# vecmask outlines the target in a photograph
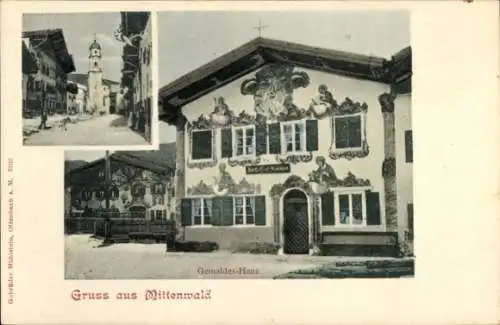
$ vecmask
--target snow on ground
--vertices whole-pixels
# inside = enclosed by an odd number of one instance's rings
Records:
[[[40,122],[40,118],[30,119],[23,120],[23,129],[25,136],[25,145],[147,145],[148,143],[141,135],[130,129],[127,125],[125,117],[115,114],[108,114],[110,115],[99,116],[91,118],[87,116],[77,117],[71,117],[72,122],[66,124],[67,131],[57,126],[66,116],[57,115],[50,117],[47,123],[50,129],[38,131],[38,126]]]
[[[382,259],[380,258],[319,256],[297,255],[288,256],[247,254],[222,251],[203,253],[165,252],[165,244],[141,244],[135,243],[117,244],[105,247],[99,247],[102,241],[93,239],[88,235],[70,235],[65,237],[65,279],[72,279],[257,279],[270,279],[274,276],[304,268],[312,268],[342,260],[353,260]],[[224,267],[229,271],[237,272],[241,270],[241,274],[212,274]]]

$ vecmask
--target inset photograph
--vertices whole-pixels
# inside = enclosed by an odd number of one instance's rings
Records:
[[[23,142],[26,146],[120,146],[149,145],[152,141],[151,136],[152,122],[159,120],[156,116],[152,119],[152,61],[153,51],[151,14],[147,12],[109,12],[107,13],[33,14],[23,14],[22,51],[22,96]]]

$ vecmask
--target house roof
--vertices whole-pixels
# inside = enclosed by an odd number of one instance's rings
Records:
[[[110,155],[110,160],[113,161],[120,162],[137,167],[149,170],[156,173],[166,175],[173,175],[175,170],[175,160],[173,167],[169,160],[162,159],[162,153],[160,152],[156,155],[152,152],[157,152],[159,151],[150,151],[124,151],[116,152]],[[104,163],[105,159],[104,157],[77,167],[68,171],[66,174],[73,175],[82,172],[95,166]]]
[[[142,12],[138,11],[136,12],[121,12],[121,29],[124,34],[128,36],[135,34],[142,33],[145,28],[150,16],[150,12]]]
[[[87,74],[73,73],[67,76],[68,81],[72,81],[72,82],[84,85],[87,85],[88,80],[88,76]],[[103,78],[102,81],[104,85],[109,86],[115,85],[119,85],[120,83],[118,82]]]
[[[44,30],[26,31],[22,33],[22,38],[29,38],[34,47],[39,47],[43,50],[49,53],[52,53],[56,60],[59,64],[63,71],[67,74],[75,71],[75,67],[73,57],[69,54],[62,29],[46,29]]]
[[[25,74],[32,74],[37,73],[38,69],[37,63],[31,52],[28,49],[25,43],[22,40],[22,72]]]
[[[389,60],[379,57],[358,54],[342,51],[328,49],[259,37],[181,77],[161,88],[159,92],[159,99],[161,103],[160,118],[171,124],[176,118],[181,107],[216,89],[260,68],[264,65],[272,63],[280,63],[358,78],[390,84],[395,83],[395,77],[391,72],[391,67],[394,63],[395,58]],[[397,60],[401,60],[398,55]]]

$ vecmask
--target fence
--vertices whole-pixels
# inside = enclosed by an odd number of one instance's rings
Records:
[[[170,233],[174,235],[176,231],[175,224],[172,220],[165,219],[157,220],[152,220],[137,216],[144,215],[140,213],[130,213],[109,212],[105,213],[94,213],[93,216],[82,216],[81,213],[69,215],[65,218],[65,234],[72,234],[78,233],[85,234],[91,234],[105,236],[106,222],[110,236],[117,235],[129,235],[132,233],[140,233],[163,234]]]

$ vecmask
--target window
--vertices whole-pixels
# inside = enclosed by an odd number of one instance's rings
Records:
[[[354,115],[350,116],[334,117],[334,130],[335,148],[339,149],[350,148],[360,148],[362,140],[361,125],[361,115]]]
[[[305,125],[303,121],[298,122],[284,123],[283,126],[283,145],[282,143],[283,148],[282,152],[287,153],[302,152],[306,150],[306,138]]]
[[[413,162],[413,147],[412,130],[406,130],[405,133],[405,154],[406,162],[409,163]]]
[[[151,210],[151,219],[154,220],[165,220],[167,219],[167,215],[166,210]]]
[[[255,197],[251,196],[239,196],[233,198],[234,202],[233,207],[234,205],[234,225],[251,225],[255,224]]]
[[[364,193],[346,193],[344,194],[339,194],[335,206],[338,206],[338,217],[340,225],[354,225],[354,226],[367,224],[365,200]]]
[[[197,131],[192,131],[191,136],[191,158],[194,160],[209,159],[213,159],[213,137],[212,130],[195,130]]]
[[[193,217],[192,224],[195,225],[211,225],[212,207],[212,200],[207,198],[199,198],[197,199],[192,199],[192,219]]]
[[[233,152],[234,152],[233,156],[250,156],[255,154],[255,132],[254,127],[245,127],[243,128],[236,128],[234,131],[234,138],[235,140],[233,144]]]
[[[414,238],[414,210],[413,203],[408,203],[407,205],[408,231],[408,240],[413,240]]]

